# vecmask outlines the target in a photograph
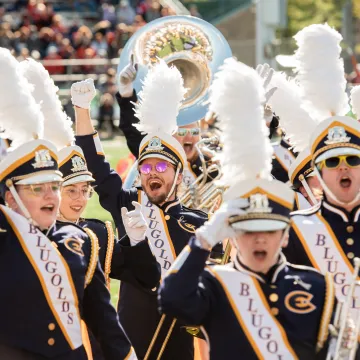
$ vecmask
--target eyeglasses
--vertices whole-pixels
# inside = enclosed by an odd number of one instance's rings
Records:
[[[320,170],[324,167],[328,168],[329,169],[335,169],[339,167],[341,162],[344,161],[349,168],[354,168],[360,166],[360,156],[356,155],[340,155],[342,156],[332,157],[327,159],[320,162],[319,166],[318,164],[318,169]]]
[[[49,191],[55,194],[57,194],[60,192],[61,184],[60,182],[50,182],[52,183],[36,184],[24,185],[20,185],[24,190],[28,190],[32,192],[32,194],[39,197],[43,196]]]
[[[198,136],[200,133],[200,128],[179,128],[177,131],[177,135],[181,137],[185,137],[186,136],[188,132],[192,135],[190,136]]]
[[[160,161],[162,162],[157,162],[155,165],[155,170],[159,173],[164,173],[170,165],[169,163],[165,161]],[[153,167],[151,164],[145,163],[147,164],[144,164],[140,165],[139,169],[140,173],[144,174],[145,175],[149,174],[152,171]]]
[[[63,193],[70,198],[70,199],[75,200],[79,199],[81,195],[87,200],[91,198],[94,192],[93,188],[92,187],[89,187],[80,189],[76,188],[64,188],[62,192]]]

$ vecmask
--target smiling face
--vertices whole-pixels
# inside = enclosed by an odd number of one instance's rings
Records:
[[[60,212],[63,217],[67,220],[72,222],[76,222],[81,216],[84,211],[88,201],[91,190],[90,184],[87,182],[82,182],[74,184],[63,187],[62,192],[62,197],[60,207]]]
[[[259,272],[265,274],[269,271],[272,266],[276,264],[282,247],[286,247],[288,242],[288,233],[284,236],[284,230],[276,230],[278,231],[260,232],[240,232],[235,240],[235,246],[238,250],[238,255],[241,262],[255,272]]]
[[[156,169],[156,164],[160,162],[166,162],[165,160],[157,158],[147,158],[141,162],[140,166],[145,164],[151,166],[151,171],[147,174],[140,173],[141,185],[149,199],[153,204],[159,205],[163,204],[171,189],[172,188],[176,171],[173,165],[167,162],[168,166],[164,172],[158,172]],[[177,177],[176,184],[178,185],[182,182],[182,173]],[[174,200],[176,195],[176,189],[168,200]]]
[[[52,183],[31,185],[17,185],[16,189],[21,200],[28,211],[31,217],[38,225],[42,229],[47,229],[53,224],[56,218],[60,202],[60,183],[56,182]],[[24,216],[24,215],[19,207],[10,191],[7,191],[5,195],[5,200],[11,209]]]
[[[327,186],[340,202],[347,203],[353,201],[358,194],[360,189],[360,166],[352,168],[347,165],[344,161],[341,161],[340,165],[334,169],[323,167],[321,171],[321,175],[323,180]],[[336,201],[328,196],[329,201],[334,202]]]
[[[179,127],[179,131],[173,135],[176,140],[181,144],[185,151],[187,158],[188,161],[191,162],[195,160],[198,156],[197,149],[196,151],[195,144],[200,141],[201,137],[200,136],[200,130],[198,135],[192,135],[190,131],[188,130],[193,129],[199,129],[199,125],[198,123],[194,123],[185,126],[181,126]],[[179,136],[182,132],[181,128],[182,129],[186,129],[189,131],[187,131],[185,136]]]

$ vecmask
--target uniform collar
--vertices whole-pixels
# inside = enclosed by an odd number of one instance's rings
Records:
[[[331,224],[331,221],[337,221],[341,220],[346,223],[351,222],[356,222],[359,220],[360,214],[360,205],[356,206],[351,212],[349,212],[345,209],[339,206],[332,204],[329,203],[326,198],[324,198],[321,205],[321,212],[322,216],[326,219],[330,219],[329,220]]]
[[[165,213],[176,214],[180,213],[181,209],[181,206],[180,201],[177,197],[175,200],[169,201],[164,203],[163,205],[159,206],[161,210],[163,210]]]
[[[269,270],[267,274],[266,274],[255,272],[250,269],[245,265],[236,257],[235,261],[234,262],[234,268],[237,270],[254,277],[263,283],[275,283],[279,274],[286,266],[286,259],[282,252],[280,254],[279,259],[277,263]]]

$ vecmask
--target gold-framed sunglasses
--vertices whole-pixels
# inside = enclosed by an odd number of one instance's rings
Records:
[[[358,155],[340,155],[335,157],[331,157],[320,162],[317,166],[319,170],[323,169],[325,167],[329,169],[335,169],[339,167],[342,161],[349,167],[351,168],[355,168],[360,166],[360,156]]]

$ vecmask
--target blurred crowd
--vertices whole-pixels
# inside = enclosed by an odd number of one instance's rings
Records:
[[[132,35],[148,22],[164,16],[173,15],[172,10],[161,5],[158,0],[6,0],[0,1],[0,46],[10,49],[20,61],[29,57],[39,60],[82,59],[110,59],[119,57],[121,50]],[[118,118],[117,108],[114,104],[114,96],[117,90],[116,85],[116,70],[109,64],[103,65],[85,64],[68,67],[61,64],[44,65],[51,75],[76,74],[96,74],[100,75],[97,82],[99,93],[94,117],[98,119],[99,129],[107,125],[106,131],[113,133],[115,129],[113,122],[114,118]],[[189,11],[194,16],[201,17],[195,5],[189,5]],[[66,99],[64,99],[64,108],[70,116],[73,112]],[[57,84],[61,87],[61,82]]]
[[[113,0],[71,0],[60,2],[49,2],[45,0],[30,0],[24,1],[19,1],[0,4],[0,46],[11,49],[20,60],[30,56],[36,59],[52,60],[63,59],[79,59],[112,58],[118,57],[119,53],[133,33],[150,21],[172,14],[169,8],[161,6],[158,0],[121,0],[117,2]],[[83,66],[73,69],[72,73],[78,73],[87,74],[97,72],[95,66]],[[48,70],[52,75],[59,74],[64,74],[66,70],[64,66],[49,66]],[[190,10],[194,16],[200,16],[195,5],[191,5]],[[68,13],[69,17],[61,15]]]

